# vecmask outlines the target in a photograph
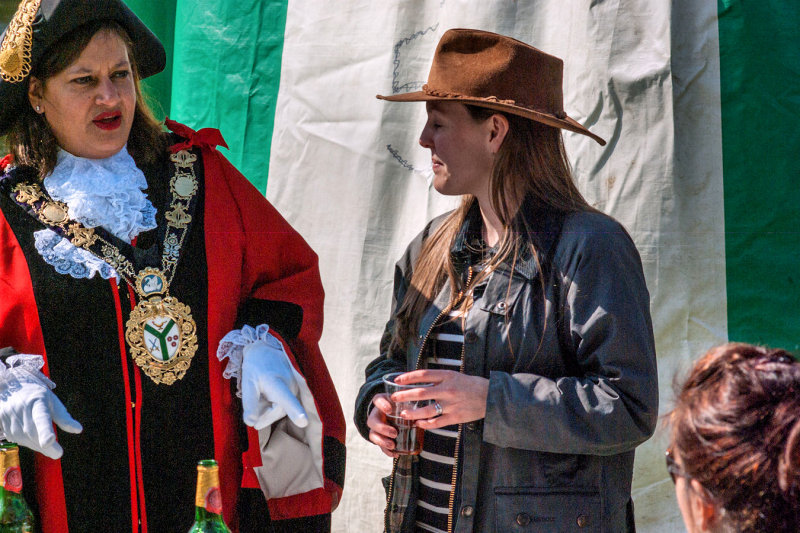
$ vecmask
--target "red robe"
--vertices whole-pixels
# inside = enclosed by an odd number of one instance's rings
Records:
[[[162,530],[177,513],[192,518],[194,468],[200,454],[212,455],[219,463],[225,520],[234,532],[254,517],[238,515],[258,513],[258,484],[252,468],[262,465],[257,433],[241,422],[241,404],[215,355],[220,339],[234,328],[265,323],[284,344],[295,368],[304,376],[313,395],[323,426],[322,447],[324,486],[304,493],[268,500],[272,521],[330,513],[340,499],[344,476],[344,420],[338,398],[318,346],[323,320],[323,295],[316,255],[275,209],[213,146],[222,142],[216,130],[193,131],[177,123],[167,123],[199,157],[195,166],[200,185],[194,220],[185,240],[170,294],[190,306],[198,328],[199,347],[185,378],[171,386],[155,385],[130,361],[124,341],[124,325],[135,302],[135,293],[124,284],[98,279],[75,279],[45,263],[33,246],[33,232],[44,227],[15,203],[6,187],[0,196],[0,347],[10,346],[19,352],[45,355],[45,371],[57,384],[55,392],[84,427],[83,435],[58,434],[66,453],[56,462],[38,454],[26,464],[24,457],[25,493],[40,516],[43,532],[82,531],[97,513],[113,515],[115,522],[96,522],[122,532],[126,520],[133,531]],[[167,153],[160,164],[143,169],[149,185],[147,192],[159,212],[158,223],[169,203]],[[155,230],[138,238],[137,246],[160,246]],[[83,513],[90,501],[95,509]]]

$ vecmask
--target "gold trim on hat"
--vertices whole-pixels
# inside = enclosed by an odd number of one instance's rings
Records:
[[[0,75],[4,81],[15,83],[22,81],[27,77],[31,69],[32,25],[42,0],[23,0],[20,4],[6,31],[6,35],[0,48]]]
[[[542,114],[552,115],[563,121],[567,116],[564,111],[550,111],[537,109],[533,105],[515,101],[514,99],[501,99],[494,95],[482,97],[483,96],[472,96],[459,93],[444,91],[431,88],[425,83],[421,89],[426,95],[441,98],[447,98],[460,99],[474,101],[480,101],[488,103],[507,105]]]
[[[488,96],[484,97],[478,96],[471,96],[460,93],[451,92],[430,88],[427,84],[423,84],[422,90],[425,94],[436,97],[447,98],[481,100],[494,103],[523,107],[528,109],[535,110],[532,106],[523,103],[519,103],[512,99],[501,99],[496,96]]]

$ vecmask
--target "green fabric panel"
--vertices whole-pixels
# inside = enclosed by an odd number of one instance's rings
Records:
[[[209,127],[219,128],[230,148],[229,159],[262,192],[266,191],[272,133],[279,85],[284,33],[288,0],[177,0],[171,110],[170,117],[194,128]]]
[[[143,81],[142,86],[147,101],[158,119],[163,119],[167,114],[170,108],[171,94],[173,47],[174,28],[176,7],[176,0],[160,0],[156,2],[152,0],[126,0],[126,3],[147,26],[157,35],[164,45],[167,57],[167,62],[164,71]]]
[[[718,0],[719,19],[726,256],[728,316],[729,338],[734,341],[755,342],[797,351],[800,346],[800,183],[797,160],[800,148],[800,3],[781,0]]]
[[[0,28],[4,29],[6,27],[16,11],[19,4],[19,0],[0,0]],[[2,29],[0,29],[1,33]]]

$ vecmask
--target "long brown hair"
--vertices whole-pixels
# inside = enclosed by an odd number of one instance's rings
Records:
[[[694,366],[684,384],[679,388],[675,409],[667,416],[671,427],[672,450],[680,460],[687,475],[701,484],[716,506],[722,511],[724,524],[739,532],[756,532],[795,533],[800,530],[800,364],[786,351],[739,343],[730,343],[712,348]]]
[[[98,20],[81,26],[50,47],[39,64],[35,65],[31,74],[46,84],[47,80],[65,69],[78,58],[95,34],[101,31],[109,31],[119,36],[125,43],[132,68],[136,98],[136,105],[127,147],[129,152],[137,164],[141,166],[155,161],[165,149],[167,138],[144,98],[141,90],[139,76],[131,40],[124,28],[112,20]],[[58,143],[45,117],[35,112],[30,105],[23,105],[6,138],[7,145],[14,157],[15,165],[35,167],[41,180],[52,172],[57,160]]]
[[[538,264],[541,253],[530,239],[526,220],[517,209],[519,202],[513,200],[524,198],[539,206],[561,212],[592,210],[573,182],[571,170],[559,129],[514,115],[472,105],[465,105],[471,117],[478,124],[497,114],[503,114],[509,122],[508,132],[495,158],[489,182],[491,205],[504,227],[497,252],[472,282],[477,283],[496,266],[506,261],[515,262],[520,252],[527,247]],[[393,347],[404,347],[414,335],[422,315],[446,281],[451,285],[451,306],[462,289],[462,281],[450,252],[456,236],[476,198],[471,195],[465,195],[461,203],[426,240],[414,266],[410,286],[396,314]],[[465,309],[471,302],[467,299],[462,304]]]

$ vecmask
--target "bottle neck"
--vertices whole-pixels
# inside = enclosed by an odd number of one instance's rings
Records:
[[[208,461],[209,465],[198,464],[198,472],[196,496],[195,501],[196,513],[196,520],[199,522],[215,522],[224,523],[222,516],[222,501],[219,482],[218,467],[215,462]]]
[[[24,497],[20,493],[11,490],[7,490],[0,485],[0,500],[7,502],[22,500],[24,501]]]
[[[221,514],[213,513],[209,511],[204,507],[196,506],[195,513],[195,522],[200,523],[217,523],[224,524],[223,518]]]
[[[8,497],[8,495],[19,495],[22,489],[22,477],[19,464],[18,448],[7,448],[0,448],[0,494],[4,497]]]

